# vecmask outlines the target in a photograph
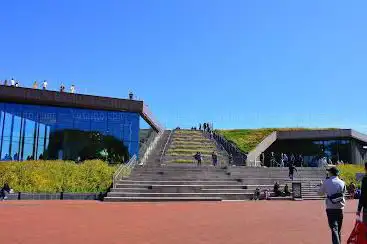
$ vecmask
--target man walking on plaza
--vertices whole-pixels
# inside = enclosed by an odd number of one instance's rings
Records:
[[[326,212],[329,226],[331,230],[332,238],[332,244],[341,244],[341,232],[343,221],[343,212],[345,204],[345,195],[346,189],[345,182],[341,180],[338,176],[339,175],[339,171],[336,167],[332,167],[327,170],[329,178],[324,181],[321,186],[319,192],[320,195],[327,195],[326,202]]]
[[[366,173],[362,180],[361,187],[361,193],[358,206],[357,215],[360,216],[362,210],[363,210],[363,214],[362,219],[363,217],[363,221],[367,226],[367,164],[366,162],[364,166],[365,168],[365,173]]]

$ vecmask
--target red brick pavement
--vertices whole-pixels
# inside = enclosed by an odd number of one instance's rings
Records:
[[[331,243],[330,236],[324,212],[323,201],[270,201],[248,202],[221,202],[137,203],[107,203],[88,201],[10,201],[8,202],[0,202],[0,243],[45,244],[71,243],[82,244],[112,243],[121,244],[234,244],[252,244],[269,243],[280,244],[287,243],[296,244],[300,243],[317,244]],[[351,213],[346,213],[343,230],[344,242],[351,231],[356,217]],[[356,201],[349,201],[345,212],[355,211]]]

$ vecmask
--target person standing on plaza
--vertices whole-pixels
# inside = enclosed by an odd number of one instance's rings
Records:
[[[201,166],[202,160],[202,156],[200,152],[197,152],[194,156],[194,157],[197,161],[197,166]]]
[[[4,85],[5,86],[9,85],[8,84],[8,82],[5,78]]]
[[[33,86],[32,85],[33,89],[37,89],[38,88],[38,84],[37,81],[34,81]]]
[[[326,212],[329,226],[331,231],[332,237],[332,244],[341,244],[341,232],[343,221],[343,213],[345,205],[345,199],[346,187],[345,182],[341,180],[338,176],[339,175],[339,171],[336,167],[332,167],[327,169],[327,173],[328,177],[321,185],[319,191],[319,195],[323,196],[325,195],[327,196],[325,201],[326,207]]]
[[[361,194],[359,200],[358,208],[357,212],[357,216],[360,216],[362,210],[363,212],[363,216],[361,216],[365,225],[367,225],[367,161],[364,166],[365,171],[365,175],[362,180],[361,187]]]
[[[201,123],[199,123],[199,130],[201,130]]]
[[[43,91],[44,90],[46,90],[48,85],[47,81],[45,79],[42,84]]]

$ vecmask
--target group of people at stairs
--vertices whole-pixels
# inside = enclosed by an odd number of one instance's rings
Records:
[[[203,156],[201,152],[198,152],[193,156],[194,158],[197,162],[197,166],[201,166],[202,164]],[[211,156],[212,158],[212,164],[215,168],[217,166],[218,162],[218,156],[216,152],[214,151],[213,151]]]

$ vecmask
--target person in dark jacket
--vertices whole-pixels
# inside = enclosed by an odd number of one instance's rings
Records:
[[[276,197],[281,196],[280,186],[278,182],[276,181],[274,185],[273,190],[275,194]]]
[[[214,168],[217,164],[218,158],[217,154],[213,151],[212,156],[212,161]]]
[[[362,219],[363,217],[363,221],[367,226],[367,161],[364,166],[365,168],[365,173],[366,173],[362,180],[361,189],[361,193],[358,206],[357,215],[360,216],[362,210],[363,210],[363,214]]]
[[[5,183],[3,187],[0,190],[0,200],[4,200],[7,199],[7,193],[10,193],[11,189],[8,184],[9,183]]]
[[[289,166],[289,177],[292,181],[294,177],[294,171],[298,172],[295,166],[293,165],[295,164],[290,163]]]

